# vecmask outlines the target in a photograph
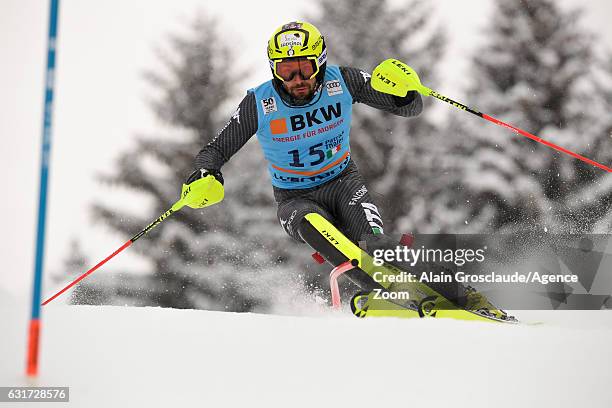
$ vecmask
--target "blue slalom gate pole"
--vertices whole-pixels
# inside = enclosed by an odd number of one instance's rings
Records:
[[[34,275],[33,284],[31,318],[29,328],[28,350],[26,371],[28,376],[36,376],[38,372],[38,362],[40,331],[40,319],[43,268],[45,235],[47,198],[51,142],[55,68],[59,0],[50,0],[49,23],[47,46],[47,65],[45,79],[44,106],[40,178],[38,215]]]

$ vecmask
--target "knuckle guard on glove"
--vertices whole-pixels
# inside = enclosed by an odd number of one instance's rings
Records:
[[[188,178],[186,182],[188,184],[183,184],[181,194],[181,198],[188,207],[197,209],[207,207],[223,201],[224,196],[223,177],[219,171],[212,171],[204,169],[200,169],[193,172]]]
[[[421,83],[418,74],[408,65],[396,59],[387,59],[378,65],[372,73],[371,84],[372,88],[378,91],[400,97],[405,97],[409,91],[417,91],[422,94],[425,94],[427,89]]]

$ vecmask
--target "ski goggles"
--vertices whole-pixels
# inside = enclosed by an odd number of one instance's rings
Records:
[[[308,80],[314,78],[319,72],[319,67],[317,63],[317,57],[307,57],[293,58],[282,60],[277,60],[271,61],[273,70],[275,77],[283,81],[291,81],[298,75],[304,80]]]

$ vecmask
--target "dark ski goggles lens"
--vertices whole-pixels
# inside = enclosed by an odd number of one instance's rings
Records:
[[[275,67],[276,73],[278,77],[285,81],[290,81],[294,79],[297,74],[304,80],[312,79],[316,75],[317,71],[314,60],[308,59],[291,59],[282,61],[276,62]]]

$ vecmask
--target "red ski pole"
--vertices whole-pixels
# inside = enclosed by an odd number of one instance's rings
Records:
[[[569,155],[577,159],[604,170],[612,173],[612,168],[609,167],[555,144],[521,129],[506,123],[491,116],[480,112],[461,103],[455,101],[433,90],[428,89],[427,96],[431,96],[454,106],[459,109],[466,111],[500,126],[510,129],[516,133],[542,144],[558,151]]]
[[[604,170],[608,172],[612,172],[611,168],[532,134],[528,132],[485,114],[447,97],[423,85],[422,84],[418,75],[412,68],[400,61],[395,59],[388,59],[377,66],[373,72],[371,83],[372,87],[378,91],[402,97],[407,95],[407,92],[415,90],[424,96],[430,96],[442,101],[446,102],[459,109],[466,111],[502,127],[508,128],[514,132],[560,152]]]
[[[44,306],[52,301],[86,277],[98,269],[108,261],[128,247],[155,227],[175,212],[179,211],[185,204],[185,203],[182,199],[178,201],[167,211],[141,231],[125,243],[119,248],[86,272],[81,275],[61,290],[41,304]]]

